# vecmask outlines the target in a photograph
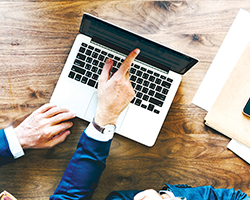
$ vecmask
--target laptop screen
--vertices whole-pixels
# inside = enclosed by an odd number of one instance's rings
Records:
[[[169,48],[160,44],[143,37],[127,30],[105,21],[85,13],[83,17],[80,29],[80,33],[90,36],[92,40],[105,46],[123,53],[127,55],[131,51],[136,48],[139,48],[141,52],[140,53],[137,59],[147,63],[161,69],[165,71],[169,71],[169,69],[178,73],[183,74],[189,70],[193,66],[198,62],[198,60],[175,50]]]

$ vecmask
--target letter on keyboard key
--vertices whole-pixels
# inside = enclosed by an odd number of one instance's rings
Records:
[[[159,93],[157,93],[156,92],[155,97],[163,101],[165,100],[166,96]]]
[[[162,87],[163,86],[167,88],[170,88],[171,85],[172,84],[165,81],[163,81],[162,83]]]
[[[162,107],[163,103],[163,102],[156,99],[152,97],[150,97],[149,102],[156,105],[160,107]]]

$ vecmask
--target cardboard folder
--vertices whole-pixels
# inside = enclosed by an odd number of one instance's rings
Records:
[[[250,42],[249,42],[226,82],[221,91],[215,102],[209,111],[205,119],[205,124],[209,126],[223,134],[249,147],[250,147],[250,118],[246,116],[242,113],[244,107],[250,96]]]

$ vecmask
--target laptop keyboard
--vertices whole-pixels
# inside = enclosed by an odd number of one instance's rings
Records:
[[[173,81],[173,79],[169,78],[165,75],[162,75],[156,71],[147,68],[138,64],[132,63],[130,70],[130,80],[136,94],[134,99],[130,102],[145,109],[153,112],[159,114],[167,95]],[[106,60],[111,57],[113,61],[113,68],[111,69],[111,73],[114,73],[118,70],[125,58],[122,56],[100,47],[92,44],[88,45],[89,44],[82,43],[68,77],[88,86],[96,88],[98,87],[98,79],[101,73]]]

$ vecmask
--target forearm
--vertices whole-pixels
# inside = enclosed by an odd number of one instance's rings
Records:
[[[61,180],[54,194],[50,198],[51,200],[58,199],[91,199],[92,195],[98,184],[101,175],[106,165],[106,159],[109,153],[111,141],[110,139],[108,142],[102,142],[92,139],[86,135],[84,130],[82,135],[78,144],[77,149],[69,163]]]

